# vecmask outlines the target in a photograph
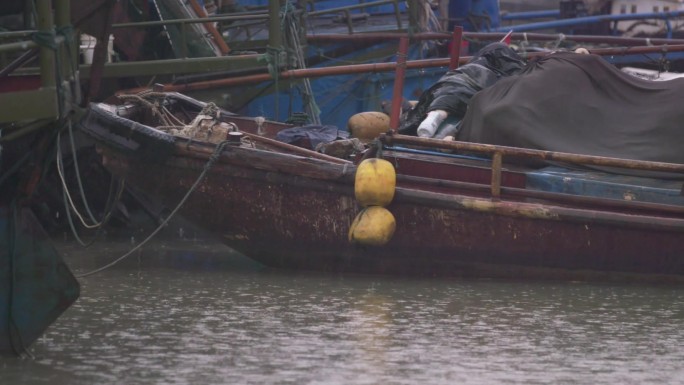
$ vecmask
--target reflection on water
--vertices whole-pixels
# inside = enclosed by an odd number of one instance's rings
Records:
[[[553,384],[678,383],[684,380],[684,287],[607,286],[578,283],[563,284],[464,280],[418,280],[391,278],[284,273],[261,269],[213,244],[193,250],[159,246],[119,266],[82,280],[82,297],[31,347],[36,359],[0,358],[0,383],[15,384],[246,384],[285,383],[296,384],[489,384],[494,383]],[[84,271],[105,259],[71,255],[70,262],[75,269]],[[101,254],[116,255],[114,248]]]

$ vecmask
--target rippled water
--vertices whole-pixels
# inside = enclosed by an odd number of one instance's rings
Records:
[[[466,280],[428,280],[287,273],[264,270],[236,257],[220,246],[203,244],[201,250],[157,246],[102,274],[82,279],[82,297],[31,348],[35,359],[0,358],[0,384],[350,384],[646,384],[684,384],[684,288],[667,286],[614,286],[579,283],[510,282]],[[79,272],[117,253],[114,249],[101,251],[95,260],[72,255],[68,258]]]

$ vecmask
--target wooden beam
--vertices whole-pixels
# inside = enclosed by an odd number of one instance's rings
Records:
[[[36,119],[57,118],[58,112],[57,90],[54,86],[31,91],[27,91],[7,93],[0,93],[0,106],[2,106],[0,114],[0,123],[4,123],[32,119]]]

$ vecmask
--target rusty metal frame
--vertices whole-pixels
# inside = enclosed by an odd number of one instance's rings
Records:
[[[627,169],[676,173],[684,175],[684,164],[624,159],[598,156],[567,153],[485,144],[455,141],[447,141],[388,133],[380,135],[380,141],[387,145],[408,145],[434,149],[450,150],[481,153],[492,156],[491,171],[490,193],[492,200],[497,201],[501,198],[502,190],[511,190],[501,187],[503,165],[503,157],[507,156],[540,160],[562,162],[574,164],[610,167]],[[525,190],[515,191],[516,195],[539,198],[539,194],[530,194]],[[668,207],[674,205],[659,204],[658,207]],[[657,206],[646,206],[651,209],[657,209]]]

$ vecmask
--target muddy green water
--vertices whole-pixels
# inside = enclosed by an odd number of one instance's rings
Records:
[[[673,384],[684,383],[684,287],[466,280],[441,280],[308,274],[266,270],[212,242],[187,241],[150,246],[122,264],[97,275],[82,279],[82,297],[31,348],[34,359],[0,358],[0,384]],[[129,245],[122,241],[80,253],[62,244],[67,260],[76,272],[83,272],[121,254]]]

